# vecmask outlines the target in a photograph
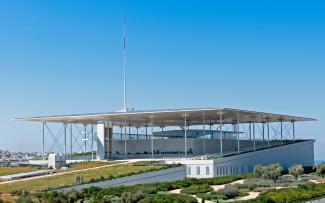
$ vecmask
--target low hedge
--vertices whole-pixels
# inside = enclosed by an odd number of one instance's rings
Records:
[[[254,200],[243,201],[243,202],[248,203],[277,203],[298,202],[302,202],[310,200],[317,198],[320,198],[325,197],[325,184],[307,184],[305,185],[301,185],[296,188],[286,188],[275,191],[269,192],[262,194]]]
[[[157,194],[153,195],[148,195],[144,198],[137,202],[140,203],[197,203],[197,199],[191,196],[182,195],[176,194]]]
[[[193,195],[200,193],[205,193],[213,191],[213,188],[206,184],[202,184],[204,185],[192,185],[186,188],[183,188],[181,191],[182,194]]]

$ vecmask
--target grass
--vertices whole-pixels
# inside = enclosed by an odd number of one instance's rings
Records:
[[[70,186],[76,184],[76,176],[83,176],[83,183],[93,182],[96,180],[102,180],[111,179],[119,177],[126,176],[134,174],[142,173],[155,170],[163,169],[169,167],[166,165],[138,166],[131,164],[126,164],[124,165],[118,165],[97,169],[92,169],[84,171],[77,172],[73,172],[66,174],[57,175],[31,180],[22,181],[4,184],[0,185],[0,193],[10,193],[19,190],[27,190],[33,192],[42,190],[46,190],[52,188],[58,188]]]
[[[123,161],[104,162],[98,161],[89,161],[85,162],[82,162],[70,164],[69,165],[68,171],[79,170],[93,168],[97,167],[106,166],[114,164],[123,163]]]
[[[19,173],[30,172],[40,170],[39,168],[33,167],[0,167],[0,176],[10,175]]]

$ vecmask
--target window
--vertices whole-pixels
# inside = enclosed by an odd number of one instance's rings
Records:
[[[206,175],[210,175],[210,167],[208,166],[206,166]]]
[[[190,175],[191,175],[191,167],[189,167],[191,166],[187,167],[187,174]]]
[[[200,175],[200,166],[197,166],[196,169],[196,175]]]

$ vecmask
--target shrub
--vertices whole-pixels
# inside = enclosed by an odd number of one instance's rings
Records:
[[[213,190],[213,188],[206,184],[202,184],[204,185],[192,185],[188,187],[181,190],[181,193],[186,194],[192,195],[200,193],[205,193],[209,192]]]
[[[324,163],[319,165],[316,167],[316,174],[324,178],[325,174],[325,164]]]
[[[157,194],[153,195],[148,195],[143,199],[142,199],[137,203],[197,203],[197,199],[191,196],[190,196],[175,194]]]
[[[265,167],[261,165],[256,165],[254,168],[254,172],[256,177],[259,178],[261,178],[263,175],[265,171]]]
[[[4,202],[0,197],[0,203],[4,203]]]
[[[29,197],[24,197],[22,196],[16,200],[16,203],[34,203],[34,202],[31,197],[27,196]]]
[[[222,189],[217,192],[218,193],[225,196],[229,199],[232,199],[239,196],[239,192],[237,188],[231,187],[225,187],[227,188]]]
[[[229,199],[225,196],[216,192],[212,192],[210,193],[200,193],[196,195],[199,198],[207,200],[225,200]]]
[[[300,175],[303,174],[304,170],[302,166],[303,165],[297,164],[292,165],[289,169],[289,174],[293,175],[296,181]]]
[[[281,175],[281,173],[283,169],[279,164],[270,164],[272,165],[265,166],[257,165],[255,168],[255,172],[256,176],[259,176],[265,179],[270,179],[274,181],[274,184]]]

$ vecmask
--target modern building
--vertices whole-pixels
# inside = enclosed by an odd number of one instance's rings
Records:
[[[199,177],[220,176],[230,174],[251,172],[255,164],[281,163],[285,168],[294,163],[299,163],[305,166],[313,166],[314,160],[314,140],[306,138],[296,139],[295,125],[299,122],[314,121],[316,119],[294,116],[227,108],[193,108],[189,109],[175,109],[144,111],[126,111],[106,113],[99,113],[20,118],[17,120],[41,122],[43,126],[43,153],[45,154],[44,138],[47,131],[54,140],[53,144],[64,154],[72,154],[75,145],[85,152],[89,151],[96,152],[97,160],[116,159],[149,158],[154,159],[165,159],[171,162],[181,162],[188,166],[188,177]],[[58,134],[54,134],[48,123],[59,123],[63,124]],[[201,156],[215,157],[210,160],[199,160]],[[79,125],[77,136],[73,129]],[[82,144],[78,143],[82,139]]]

